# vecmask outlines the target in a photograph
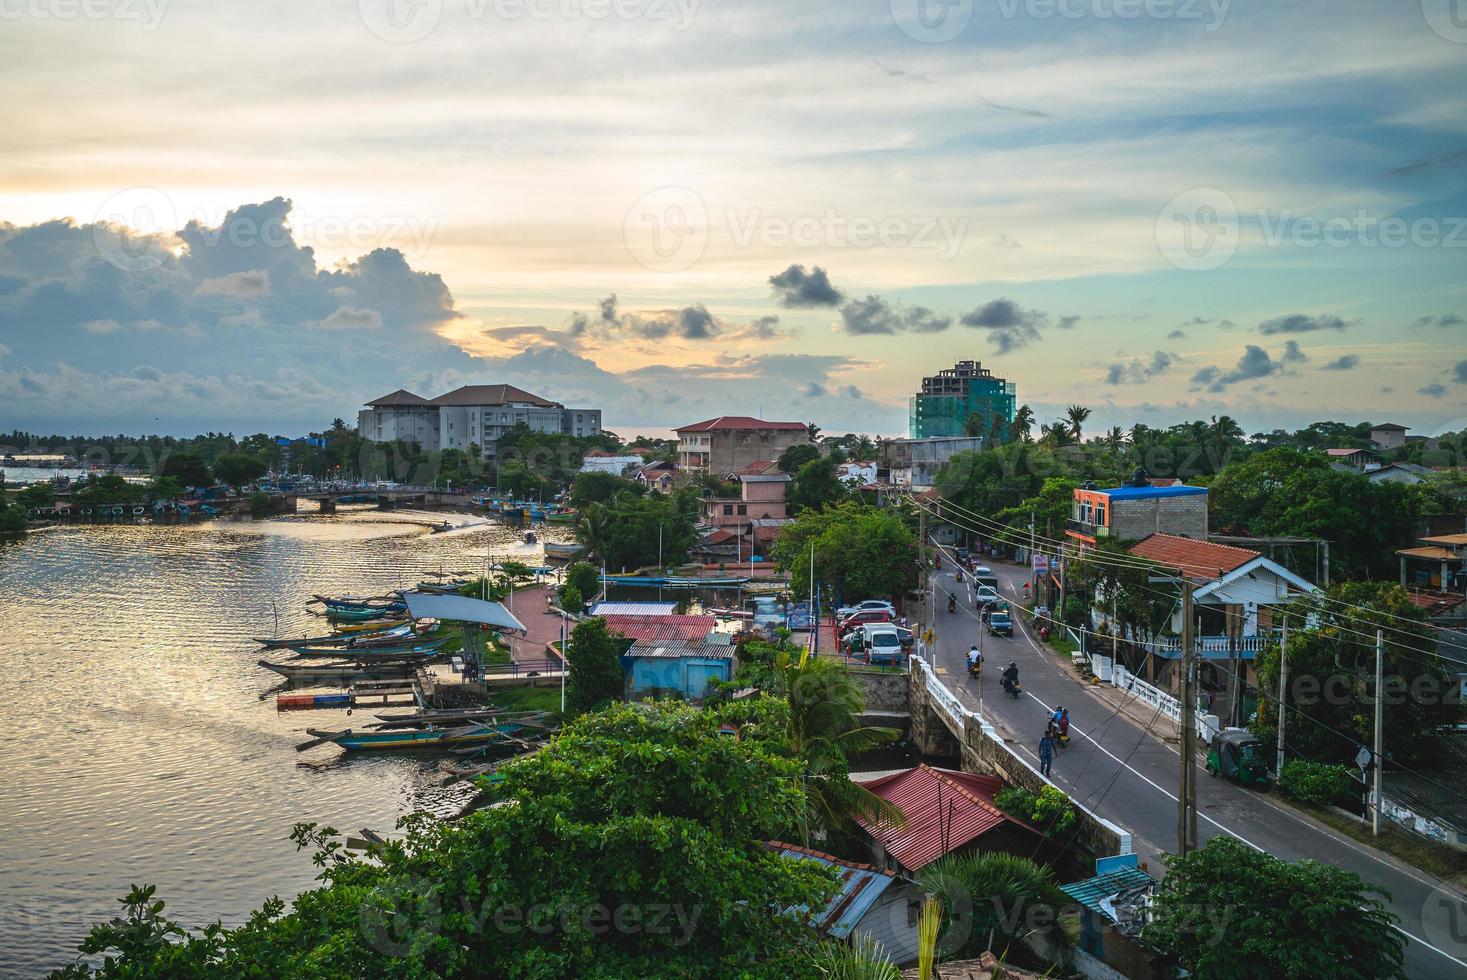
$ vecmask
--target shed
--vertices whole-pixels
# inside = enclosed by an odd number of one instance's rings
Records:
[[[839,891],[824,908],[817,910],[800,909],[811,921],[812,926],[823,936],[842,941],[864,938],[874,942],[898,967],[918,958],[918,921],[924,892],[915,882],[869,865],[845,861],[828,854],[777,841],[767,845],[786,860],[810,860],[835,869],[840,881]]]
[[[1119,974],[1126,977],[1147,978],[1167,975],[1158,968],[1159,956],[1140,943],[1139,937],[1147,919],[1151,899],[1158,882],[1136,866],[1112,867],[1092,878],[1059,886],[1081,908],[1081,935],[1075,949],[1076,967],[1087,976]],[[1101,970],[1087,969],[1091,958],[1104,966]],[[1115,859],[1103,859],[1098,865]]]
[[[713,633],[700,639],[636,639],[622,659],[627,675],[628,698],[671,695],[693,700],[704,698],[711,682],[732,680],[734,653],[731,634]]]

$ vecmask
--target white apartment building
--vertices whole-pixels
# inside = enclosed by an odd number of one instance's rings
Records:
[[[498,440],[519,423],[535,431],[585,437],[601,434],[601,411],[597,409],[572,409],[509,385],[468,385],[429,400],[402,389],[368,403],[359,414],[359,431],[364,439],[378,442],[409,441],[434,452],[449,449],[467,451],[472,445],[479,446],[485,459],[495,457]]]

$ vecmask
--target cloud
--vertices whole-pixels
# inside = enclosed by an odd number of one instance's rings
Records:
[[[1156,350],[1147,363],[1138,358],[1125,362],[1116,362],[1109,366],[1104,377],[1104,384],[1115,386],[1129,384],[1141,384],[1153,377],[1166,373],[1176,362],[1176,356],[1164,351]]]
[[[893,305],[876,295],[869,295],[863,300],[853,300],[845,304],[840,310],[844,329],[849,333],[859,335],[913,333],[934,333],[947,330],[953,319],[922,306],[908,308],[899,303]]]
[[[1433,383],[1418,389],[1418,393],[1424,396],[1436,399],[1442,398],[1446,393],[1447,389],[1441,383]]]
[[[1358,366],[1360,362],[1360,357],[1355,354],[1345,354],[1325,364],[1322,370],[1331,371],[1346,371],[1351,370]]]
[[[1247,345],[1244,352],[1232,370],[1225,372],[1215,366],[1205,367],[1194,374],[1192,380],[1193,391],[1204,387],[1211,392],[1223,392],[1230,386],[1244,381],[1261,379],[1280,372],[1283,368],[1283,362],[1274,361],[1267,351],[1255,345]]]
[[[819,398],[824,397],[827,393],[826,388],[821,384],[814,382],[810,382],[805,385],[804,392],[805,396],[811,398]]]
[[[270,286],[269,273],[265,270],[250,270],[204,280],[194,290],[195,296],[221,296],[254,299],[270,294]]]
[[[1041,311],[1025,309],[1010,299],[1000,298],[991,301],[963,315],[959,321],[965,326],[990,330],[989,339],[999,355],[1027,346],[1041,339],[1040,328],[1048,323],[1046,314]]]
[[[1285,349],[1281,359],[1285,363],[1302,363],[1309,360],[1308,354],[1304,353],[1298,342],[1292,340],[1288,340],[1285,345]]]
[[[1404,176],[1426,171],[1442,169],[1450,169],[1467,163],[1467,148],[1446,154],[1416,161],[1412,163],[1387,170],[1387,176]]]
[[[787,308],[805,308],[836,307],[844,301],[844,294],[832,285],[825,269],[815,266],[807,273],[803,265],[792,264],[783,272],[769,277],[769,282],[780,299],[781,305]]]
[[[1179,328],[1173,330],[1167,335],[1169,339],[1185,339],[1187,336],[1184,331]]]
[[[1437,316],[1428,315],[1419,317],[1412,323],[1412,327],[1417,328],[1434,326],[1442,328],[1467,326],[1467,320],[1455,313],[1448,313]]]
[[[1337,316],[1327,314],[1316,316],[1301,314],[1293,314],[1260,322],[1258,329],[1262,335],[1295,334],[1327,330],[1344,330],[1347,326],[1347,322]]]
[[[383,318],[377,310],[363,309],[347,306],[341,306],[320,322],[319,327],[326,330],[371,330],[380,329],[383,325]]]
[[[1055,325],[1061,329],[1071,329],[1083,319],[1078,315],[1067,315],[1061,317]]]
[[[1453,371],[1453,379],[1455,383],[1463,384],[1467,384],[1467,360],[1458,361],[1454,366]]]

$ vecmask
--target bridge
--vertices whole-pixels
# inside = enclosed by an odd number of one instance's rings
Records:
[[[382,489],[365,487],[317,491],[293,491],[275,494],[287,501],[281,508],[287,513],[296,510],[298,501],[309,500],[317,502],[322,513],[334,513],[339,502],[370,502],[382,507],[405,505],[421,507],[468,506],[472,496],[466,491],[459,490],[453,491],[430,487],[397,487]]]

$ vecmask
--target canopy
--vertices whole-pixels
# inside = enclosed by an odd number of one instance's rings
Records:
[[[404,594],[411,616],[416,619],[428,618],[480,624],[506,631],[526,633],[527,629],[512,613],[501,604],[457,595],[446,595],[415,592],[409,592]]]

